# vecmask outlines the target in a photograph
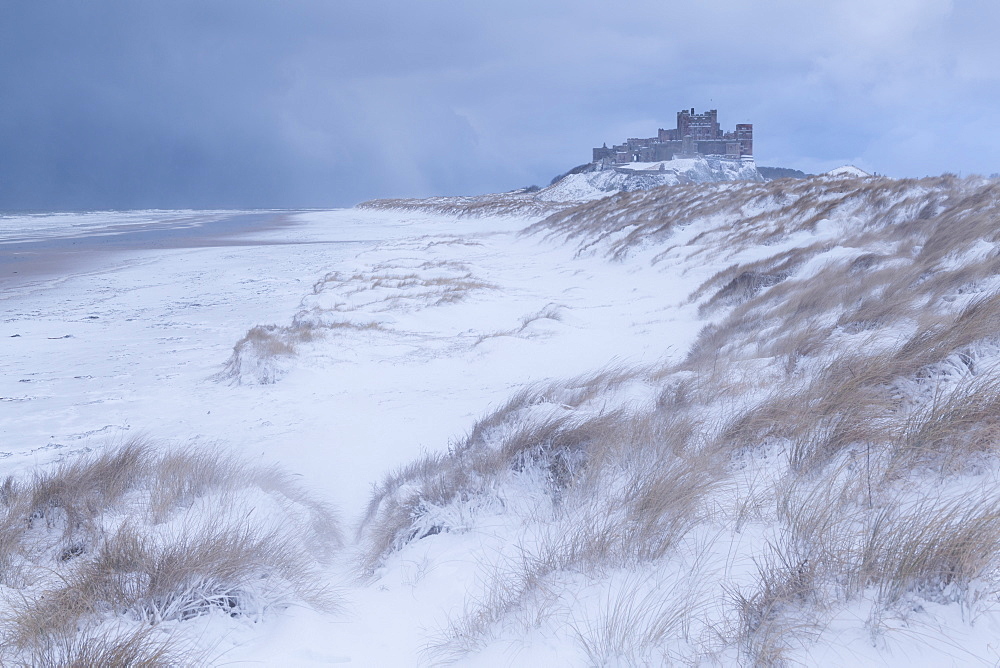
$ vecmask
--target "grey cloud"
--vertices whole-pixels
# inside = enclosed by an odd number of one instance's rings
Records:
[[[619,6],[593,0],[475,3],[447,0],[358,2],[225,0],[177,1],[56,0],[3,5],[0,17],[0,209],[347,205],[368,197],[483,192],[545,182],[553,175],[589,158],[589,147],[670,126],[679,107],[717,107],[724,123],[754,122],[759,162],[820,171],[851,160],[869,169],[900,176],[953,171],[999,172],[990,124],[1000,91],[994,69],[1000,49],[992,35],[1000,11],[986,0],[828,3],[781,0],[765,3],[730,0],[712,5],[642,0]]]

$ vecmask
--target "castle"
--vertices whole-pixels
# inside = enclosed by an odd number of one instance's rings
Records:
[[[753,157],[752,124],[737,124],[735,131],[721,131],[717,118],[717,110],[713,109],[706,113],[696,114],[694,108],[678,111],[676,129],[659,129],[657,137],[645,139],[630,138],[623,144],[608,148],[606,144],[602,147],[593,149],[593,161],[603,168],[635,162],[656,162],[670,160],[676,157],[715,156],[736,160]]]

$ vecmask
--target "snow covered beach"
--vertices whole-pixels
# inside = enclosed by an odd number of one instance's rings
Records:
[[[234,442],[269,442],[280,458],[301,456],[306,448],[273,442],[276,431],[297,443],[308,433],[325,440],[332,430],[342,432],[343,443],[371,442],[374,431],[401,431],[392,440],[413,439],[413,432],[384,425],[388,416],[427,423],[434,437],[420,437],[393,461],[372,457],[368,476],[360,477],[319,443],[320,456],[304,470],[343,470],[331,490],[354,484],[355,493],[336,500],[360,507],[371,484],[390,466],[403,464],[423,447],[438,447],[465,427],[461,422],[446,425],[424,405],[410,411],[416,399],[403,390],[428,394],[424,401],[446,411],[471,419],[524,383],[563,373],[581,373],[593,366],[585,347],[540,363],[553,367],[548,375],[535,375],[540,361],[513,353],[500,370],[486,360],[489,340],[477,344],[479,336],[509,338],[513,347],[528,339],[545,337],[545,318],[516,335],[501,337],[499,332],[520,325],[520,318],[557,305],[539,281],[551,267],[552,249],[519,258],[508,268],[508,246],[525,220],[462,221],[436,216],[341,211],[290,214],[297,221],[275,230],[218,238],[193,231],[180,248],[129,249],[125,239],[110,253],[101,245],[99,264],[52,277],[32,278],[6,287],[4,303],[4,397],[5,471],[48,460],[95,438],[116,440],[135,428],[151,435],[168,432],[171,438]],[[327,371],[303,379],[283,378],[281,384],[241,387],[208,380],[220,371],[235,342],[255,325],[289,320],[317,281],[331,269],[394,262],[405,268],[409,256],[420,253],[453,261],[478,260],[484,280],[506,279],[503,310],[493,303],[478,305],[469,321],[443,322],[401,330],[392,338],[365,333],[328,353],[335,378],[315,384]],[[618,350],[612,336],[600,336],[589,345],[604,347],[604,358],[643,361],[643,353]],[[419,370],[413,379],[400,378],[399,362],[412,357]],[[463,360],[455,360],[452,337],[471,349]],[[582,292],[588,284],[583,277],[561,289]],[[483,302],[502,293],[500,285],[483,290]],[[299,413],[297,433],[286,433],[292,426],[288,412]],[[427,373],[434,364],[453,367]],[[256,428],[272,435],[249,436]]]
[[[336,503],[353,520],[360,512],[373,483],[387,471],[423,453],[443,449],[491,405],[498,405],[525,383],[586,372],[598,363],[655,361],[665,350],[661,341],[641,342],[641,332],[629,331],[643,300],[654,313],[662,307],[653,290],[642,290],[621,301],[617,294],[632,272],[620,267],[614,284],[571,263],[571,252],[515,240],[525,220],[458,221],[448,217],[347,210],[287,215],[292,221],[274,229],[221,238],[194,226],[170,248],[143,249],[123,238],[94,250],[101,261],[68,266],[65,275],[27,278],[6,288],[4,302],[2,417],[5,474],[123,441],[136,432],[175,445],[193,443],[224,446],[265,462],[280,462]],[[461,276],[471,270],[483,284],[455,316],[433,319],[380,308],[376,300],[374,316],[394,319],[391,331],[351,332],[324,349],[317,345],[308,368],[291,369],[278,383],[235,385],[211,379],[220,372],[234,344],[254,325],[290,319],[317,281],[333,268],[412,273],[428,261],[447,271],[462,263]],[[587,311],[566,324],[566,304],[587,304]],[[563,330],[571,343],[553,344]],[[403,646],[400,661],[416,648]],[[41,240],[33,252],[45,250]]]
[[[98,266],[13,283],[4,293],[1,472],[20,473],[143,434],[166,450],[192,443],[225,448],[262,465],[279,463],[339,510],[348,531],[366,518],[325,574],[342,599],[337,613],[276,606],[260,619],[211,613],[162,626],[211,647],[210,661],[278,665],[410,665],[454,660],[463,665],[582,665],[692,660],[718,664],[874,662],[931,665],[989,660],[997,609],[990,552],[996,465],[989,456],[993,344],[995,232],[975,223],[992,215],[994,184],[945,178],[906,182],[845,177],[781,184],[706,184],[631,193],[542,216],[475,217],[400,209],[293,213],[280,227],[252,232],[229,243],[108,252]],[[941,534],[923,543],[905,508],[940,517]],[[941,551],[963,518],[984,536]],[[979,334],[954,334],[956,324],[975,323]],[[957,415],[949,398],[981,411]],[[906,553],[922,555],[918,565],[893,561]],[[895,526],[895,544],[872,527]]]

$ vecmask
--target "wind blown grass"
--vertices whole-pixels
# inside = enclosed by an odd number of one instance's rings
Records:
[[[193,449],[168,450],[136,439],[121,446],[70,460],[26,478],[6,478],[0,498],[0,597],[3,614],[0,623],[0,659],[6,665],[171,665],[196,663],[208,657],[212,648],[199,647],[180,631],[168,633],[158,630],[164,622],[184,622],[208,615],[260,618],[296,600],[325,610],[337,606],[336,594],[325,584],[324,568],[342,544],[337,515],[325,504],[312,498],[279,469],[251,466],[227,454]]]
[[[712,266],[686,303],[709,321],[686,355],[659,368],[598,375],[523,392],[483,420],[446,454],[427,457],[389,476],[377,487],[358,533],[365,548],[360,567],[371,575],[416,542],[445,532],[477,533],[491,548],[475,555],[485,574],[464,610],[442,634],[435,656],[451,660],[538,629],[574,640],[584,659],[596,665],[643,660],[784,665],[825,640],[829,620],[849,606],[867,606],[871,634],[887,616],[904,618],[921,600],[973,609],[998,609],[1000,524],[998,518],[1000,372],[1000,186],[994,181],[947,176],[914,180],[826,177],[761,184],[702,184],[623,194],[562,210],[524,231],[616,260],[670,263],[692,272]],[[648,594],[634,583],[642,573],[676,583],[696,544],[709,577],[692,581],[682,594]],[[597,615],[569,622],[564,613],[572,600],[593,587],[604,591]]]

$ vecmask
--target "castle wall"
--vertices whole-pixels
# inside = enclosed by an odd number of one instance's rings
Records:
[[[622,164],[635,161],[642,162],[652,162],[670,160],[676,156],[697,154],[722,156],[733,159],[753,155],[752,124],[737,124],[735,131],[722,131],[717,120],[717,109],[698,114],[693,109],[677,112],[677,129],[658,129],[657,136],[652,138],[628,138],[624,144],[593,149],[593,162]]]

